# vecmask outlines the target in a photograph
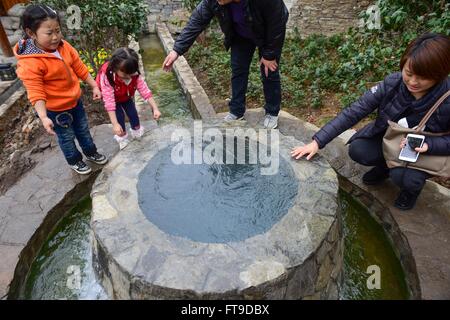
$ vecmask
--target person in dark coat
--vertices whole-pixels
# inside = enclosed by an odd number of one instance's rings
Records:
[[[231,48],[232,88],[232,97],[229,104],[230,113],[225,117],[225,121],[241,120],[245,112],[245,105],[248,82],[249,69],[256,46],[259,50],[260,65],[265,101],[266,116],[264,122],[265,127],[271,129],[276,128],[278,124],[278,115],[281,103],[281,89],[279,69],[280,58],[285,37],[286,27],[289,14],[283,0],[202,0],[193,12],[188,23],[176,40],[173,49],[166,58],[163,64],[163,69],[168,72],[178,57],[188,51],[200,33],[207,27],[214,16],[218,18],[221,29],[225,36],[224,43],[226,50]]]
[[[410,43],[400,60],[400,72],[390,74],[381,82],[369,90],[358,100],[345,109],[327,124],[312,137],[313,141],[307,145],[294,148],[291,154],[296,160],[306,155],[308,160],[329,142],[342,133],[376,110],[378,114],[376,119],[354,134],[348,142],[349,146],[349,156],[356,162],[373,168],[363,175],[362,182],[368,185],[374,185],[380,183],[390,176],[393,182],[400,187],[400,192],[394,204],[398,209],[407,210],[413,208],[418,197],[427,179],[431,177],[428,173],[410,168],[398,167],[389,170],[384,159],[382,149],[382,139],[388,127],[388,119],[410,128],[417,126],[420,121],[437,100],[450,89],[450,37],[445,35],[430,33],[421,36]],[[430,119],[427,123],[425,130],[430,132],[441,133],[450,131],[450,98],[447,98]],[[423,147],[414,149],[418,152],[433,155],[450,155],[450,135],[438,137],[426,137]],[[402,141],[402,148],[406,142]]]

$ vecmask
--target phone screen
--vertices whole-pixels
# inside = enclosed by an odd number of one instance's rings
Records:
[[[418,152],[415,151],[415,148],[421,147],[424,140],[424,138],[414,137],[412,137],[408,136],[406,146],[401,150],[399,158],[402,160],[410,161],[414,162],[417,160],[418,156]]]

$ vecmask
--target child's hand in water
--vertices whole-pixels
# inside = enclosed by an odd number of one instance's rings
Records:
[[[56,134],[53,129],[54,125],[52,120],[50,118],[46,117],[46,118],[41,119],[43,125],[45,129],[50,135],[54,135]]]
[[[98,87],[94,87],[93,90],[93,99],[94,101],[99,100],[103,97],[102,96],[100,89]]]
[[[159,120],[160,116],[161,118],[161,113],[158,108],[154,108],[153,111],[153,116],[154,120]]]
[[[124,133],[122,128],[120,124],[116,123],[118,124],[113,124],[113,130],[116,135],[120,136],[124,135],[122,134]]]

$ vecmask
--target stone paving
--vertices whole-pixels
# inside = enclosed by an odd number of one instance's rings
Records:
[[[71,190],[88,178],[77,174],[68,167],[54,137],[52,147],[47,149],[35,159],[38,163],[31,171],[24,175],[20,181],[0,197],[0,256],[2,257],[0,265],[0,298],[8,294],[8,288],[13,278],[15,269],[22,251],[35,234],[52,208],[62,201]],[[112,140],[111,129],[110,125],[101,125],[91,130],[96,144],[100,151],[110,157],[118,151],[117,144]],[[99,166],[92,165],[94,170],[100,170]]]

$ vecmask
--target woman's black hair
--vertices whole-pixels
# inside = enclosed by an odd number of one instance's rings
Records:
[[[21,26],[23,30],[25,35],[24,34],[25,39],[29,38],[26,31],[28,29],[35,33],[36,33],[40,26],[43,22],[49,19],[56,19],[60,25],[61,23],[60,18],[57,12],[50,7],[46,5],[42,4],[35,5],[28,5],[22,15],[21,20]]]
[[[139,58],[136,52],[132,49],[123,47],[117,49],[113,52],[112,56],[109,60],[109,63],[106,71],[106,75],[108,80],[110,84],[114,87],[114,73],[120,70],[126,74],[132,74],[136,73],[140,74],[139,67]]]

